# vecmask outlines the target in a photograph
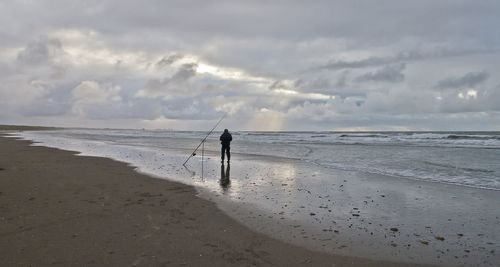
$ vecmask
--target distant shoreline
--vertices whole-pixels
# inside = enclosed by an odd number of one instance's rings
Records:
[[[56,127],[37,126],[17,125],[0,125],[0,131],[28,131],[47,130],[55,130],[62,129],[64,128]]]
[[[485,130],[481,131],[463,130],[427,130],[429,131],[421,130],[417,130],[397,131],[377,130],[359,131],[327,130],[306,131],[294,130],[270,131],[262,131],[240,130],[232,130],[235,132],[240,132],[245,133],[249,132],[258,133],[336,133],[340,134],[365,133],[369,134],[372,133],[382,133],[380,134],[389,133],[455,133],[453,134],[462,133],[491,133],[500,134],[500,130]],[[158,131],[185,132],[206,132],[206,130],[178,130],[156,128],[152,129],[138,128],[105,128],[83,127],[61,127],[21,125],[4,125],[0,124],[0,131],[7,131],[11,130],[16,131],[25,131],[48,130],[77,129],[88,129],[111,130],[135,130]]]

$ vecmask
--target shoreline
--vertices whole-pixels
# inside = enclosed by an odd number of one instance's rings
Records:
[[[280,265],[345,266],[431,266],[414,264],[379,261],[315,252],[279,241],[246,228],[222,212],[214,203],[198,197],[194,188],[180,183],[153,178],[134,171],[131,166],[111,159],[85,156],[77,157],[74,152],[37,146],[30,146],[31,142],[0,136],[0,175],[2,227],[0,231],[0,247],[3,253],[2,265],[95,265],[123,265],[144,266],[179,265],[202,266],[208,263],[220,266]]]

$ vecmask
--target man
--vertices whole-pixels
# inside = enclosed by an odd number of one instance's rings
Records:
[[[223,134],[220,136],[221,146],[222,144],[221,151],[221,163],[225,162],[224,161],[224,156],[226,153],[227,157],[227,161],[229,164],[230,158],[230,143],[232,140],[232,136],[229,132],[228,129],[225,129]]]

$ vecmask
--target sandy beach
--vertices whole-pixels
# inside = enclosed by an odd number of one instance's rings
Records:
[[[0,137],[0,222],[0,248],[2,255],[0,265],[5,266],[205,266],[409,266],[425,266],[412,264],[370,260],[315,252],[279,241],[250,230],[221,212],[212,202],[196,197],[196,192],[192,187],[169,181],[151,178],[136,172],[129,165],[109,159],[93,157],[76,157],[75,153],[50,148],[30,146],[30,142]]]

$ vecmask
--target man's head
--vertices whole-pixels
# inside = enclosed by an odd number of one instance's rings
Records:
[[[228,129],[224,129],[224,133],[228,133]]]

